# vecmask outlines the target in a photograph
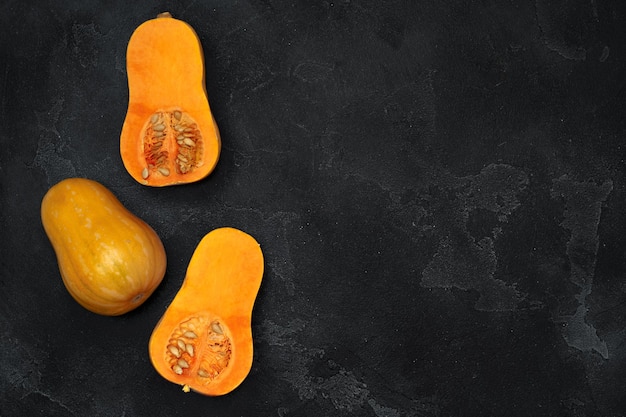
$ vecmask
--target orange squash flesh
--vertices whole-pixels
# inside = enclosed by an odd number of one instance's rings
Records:
[[[148,298],[162,281],[166,268],[166,255],[161,240],[150,226],[126,209],[108,189],[98,182],[81,178],[68,178],[49,188],[41,203],[41,217],[43,226],[55,251],[61,276],[68,291],[75,300],[85,308],[97,314],[113,316],[123,314],[136,308]]]
[[[127,71],[129,94],[129,103],[120,138],[120,152],[125,168],[133,178],[141,184],[158,187],[199,181],[209,175],[215,167],[219,158],[221,143],[219,132],[210,108],[205,87],[204,57],[201,44],[194,30],[185,22],[172,18],[169,13],[165,13],[140,25],[131,36],[127,50]]]
[[[253,344],[251,321],[253,306],[259,290],[264,270],[264,260],[260,246],[254,238],[242,231],[232,228],[219,228],[208,233],[201,241],[192,255],[183,284],[152,333],[149,343],[149,354],[153,365],[159,374],[169,381],[183,386],[184,391],[192,390],[205,395],[215,396],[227,394],[239,386],[249,373],[253,360]]]

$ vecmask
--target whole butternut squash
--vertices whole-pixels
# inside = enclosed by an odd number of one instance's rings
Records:
[[[263,254],[257,241],[245,232],[232,228],[219,228],[208,233],[201,241],[192,255],[183,284],[152,333],[149,343],[149,352],[151,360],[158,373],[171,382],[182,385],[185,392],[191,390],[206,395],[214,396],[226,394],[235,389],[248,376],[253,360],[253,344],[251,324],[252,309],[262,280],[264,268]]]
[[[41,203],[41,217],[43,226],[56,254],[60,273],[64,284],[71,296],[85,308],[97,314],[114,316],[123,314],[136,308],[148,298],[162,281],[166,268],[166,255],[162,242],[156,233],[149,225],[126,209],[111,191],[98,182],[82,178],[68,178],[49,188]]]
[[[130,175],[141,184],[158,187],[198,181],[210,174],[216,165],[220,154],[221,142],[218,129],[210,108],[205,86],[204,58],[200,41],[192,27],[181,20],[175,19],[168,13],[164,13],[155,18],[142,23],[133,33],[128,43],[126,59],[129,94],[129,103],[120,138],[120,150],[123,163]]]

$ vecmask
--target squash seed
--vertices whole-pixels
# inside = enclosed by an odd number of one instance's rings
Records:
[[[154,126],[153,125],[153,130],[159,132],[166,130],[165,129],[165,125],[161,123],[162,124],[158,124]]]
[[[186,350],[188,354],[192,357],[194,356],[194,349],[193,345],[189,344],[186,345]]]
[[[184,331],[183,336],[187,337],[191,339],[194,339],[198,337],[196,333],[190,330],[189,330],[185,332]]]
[[[178,358],[180,358],[181,354],[180,350],[176,346],[172,345],[170,345],[169,344],[168,349],[172,354]]]
[[[182,112],[178,110],[175,110],[173,113],[173,115],[176,120],[180,120],[182,116]]]
[[[177,364],[182,368],[189,368],[189,364],[186,360],[181,358],[181,359],[178,360]]]
[[[186,350],[186,345],[184,341],[185,340],[179,339],[178,338],[177,343],[178,347],[182,350]]]
[[[149,175],[149,171],[147,167],[144,167],[141,174],[143,179],[147,179]]]
[[[209,377],[209,373],[205,370],[201,368],[198,371],[198,376],[205,378],[207,378]]]
[[[178,365],[174,365],[172,368],[173,371],[178,375],[182,375],[183,371],[183,369]]]
[[[221,335],[222,333],[223,335],[223,331],[220,325],[217,321],[211,323],[211,329],[216,333]]]
[[[193,147],[195,146],[195,142],[191,139],[186,137],[183,140],[183,142],[186,146]]]
[[[154,124],[158,121],[159,117],[160,116],[156,113],[152,115],[150,121],[153,125]]]
[[[169,176],[170,172],[168,168],[160,167],[158,169],[159,173],[160,173],[164,176]]]

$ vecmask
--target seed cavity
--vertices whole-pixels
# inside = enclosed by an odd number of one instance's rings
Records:
[[[187,372],[195,373],[202,380],[204,384],[208,384],[216,378],[229,366],[232,353],[232,346],[227,326],[219,318],[203,313],[183,321],[172,333],[165,351],[165,358],[172,372],[178,375],[182,375]]]
[[[142,146],[145,160],[145,166],[141,173],[142,180],[148,180],[154,171],[164,177],[170,176],[174,173],[184,175],[192,172],[202,164],[203,153],[202,136],[197,124],[193,118],[182,109],[157,110],[148,119],[141,133]],[[184,158],[177,158],[181,154]]]

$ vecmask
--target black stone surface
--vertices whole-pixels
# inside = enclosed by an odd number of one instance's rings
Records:
[[[624,416],[626,411],[626,238],[625,230],[626,6],[619,0],[525,1],[118,1],[7,1],[0,6],[0,229],[0,415],[5,416],[471,416]],[[159,189],[140,186],[124,171],[117,144],[128,101],[124,51],[134,28],[165,10],[193,25],[202,41],[206,59],[206,86],[224,145],[216,172],[197,184]],[[238,227],[259,240],[266,256],[266,272],[254,312],[255,359],[250,375],[236,391],[218,399],[185,393],[156,374],[147,355],[150,332],[180,286],[191,254],[203,235],[220,226]],[[93,178],[110,188],[129,209],[147,221],[162,238],[168,254],[168,271],[156,293],[140,309],[119,318],[100,317],[83,309],[67,294],[39,217],[40,201],[49,186],[72,176]]]

